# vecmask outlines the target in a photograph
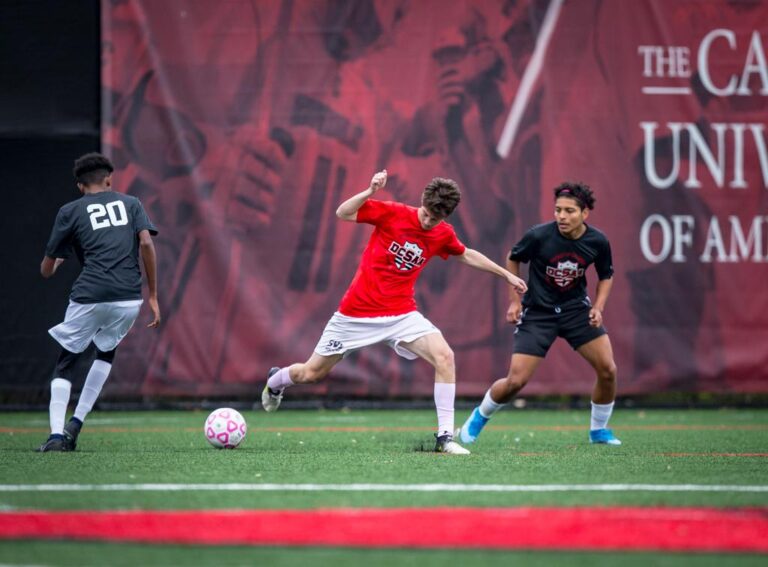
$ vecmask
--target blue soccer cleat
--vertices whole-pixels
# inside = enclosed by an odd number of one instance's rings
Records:
[[[480,414],[479,407],[476,407],[462,426],[457,433],[462,443],[467,444],[474,443],[484,427],[489,420],[489,418],[484,417]]]
[[[616,438],[611,429],[604,428],[602,429],[591,430],[589,434],[590,442],[594,444],[620,445],[622,444],[620,440]]]

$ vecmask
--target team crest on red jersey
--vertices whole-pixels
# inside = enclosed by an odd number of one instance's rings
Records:
[[[394,255],[394,261],[398,270],[403,271],[408,271],[414,268],[422,266],[427,261],[423,256],[423,249],[417,244],[407,241],[403,244],[392,241],[387,251]]]
[[[571,260],[559,261],[556,266],[547,266],[546,270],[546,274],[549,280],[562,289],[567,289],[573,286],[576,281],[584,275],[584,269],[580,267],[578,263]]]

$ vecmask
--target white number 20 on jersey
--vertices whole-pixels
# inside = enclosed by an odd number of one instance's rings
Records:
[[[114,226],[120,226],[128,224],[128,216],[123,202],[118,200],[106,204],[106,206],[98,203],[88,205],[87,209],[93,230]]]

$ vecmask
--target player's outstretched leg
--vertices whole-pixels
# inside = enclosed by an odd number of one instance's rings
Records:
[[[268,373],[268,380],[262,392],[262,405],[265,411],[270,412],[276,411],[280,406],[283,396],[284,389],[274,390],[269,387],[269,379],[282,370],[279,367],[272,367]],[[285,367],[283,371],[287,373],[289,368]]]
[[[487,423],[495,413],[502,409],[526,384],[544,357],[518,353],[512,355],[508,376],[495,381],[487,391],[480,405],[476,407],[456,434],[463,443],[467,444],[474,443]]]
[[[475,408],[460,429],[455,433],[462,443],[469,444],[474,443],[481,432],[492,416],[507,404],[495,402],[491,396],[493,385],[486,393],[480,405]],[[496,382],[504,383],[503,379]]]
[[[267,412],[273,412],[277,410],[282,400],[286,388],[301,384],[315,383],[323,379],[339,361],[343,360],[343,354],[325,356],[314,352],[306,363],[297,363],[282,368],[272,367],[269,372],[266,386],[262,392],[262,405]]]
[[[470,454],[470,451],[464,448],[453,440],[453,436],[449,434],[439,435],[435,434],[436,440],[435,452],[458,455],[466,455]]]
[[[479,406],[474,408],[472,412],[462,426],[462,427],[457,430],[456,435],[462,443],[467,444],[474,443],[484,427],[490,418],[482,415]]]

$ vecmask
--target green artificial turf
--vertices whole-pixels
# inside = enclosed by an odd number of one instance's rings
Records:
[[[46,438],[46,414],[10,413],[0,414],[0,484],[93,483],[346,483],[575,484],[612,483],[766,485],[766,456],[744,456],[768,453],[768,411],[746,410],[617,411],[611,424],[624,444],[618,447],[590,445],[587,441],[588,412],[508,410],[497,415],[466,457],[442,455],[419,449],[431,449],[434,414],[429,411],[297,411],[243,412],[250,428],[245,441],[235,450],[216,450],[206,443],[202,431],[205,412],[172,412],[94,413],[84,427],[76,453],[35,453],[33,449]],[[231,492],[188,491],[184,492],[92,492],[0,493],[0,506],[40,508],[270,508],[342,505],[356,506],[521,505],[644,505],[767,506],[768,493],[628,492],[459,493]]]
[[[507,567],[518,565],[529,567],[567,566],[572,567],[680,567],[694,565],[698,567],[761,567],[765,565],[765,557],[757,555],[716,554],[612,552],[600,553],[575,551],[561,552],[518,552],[471,550],[398,550],[331,548],[270,548],[227,546],[215,547],[164,545],[144,545],[62,542],[0,542],[0,561],[9,565],[52,565],[72,567],[108,566],[112,567],[161,566],[219,567],[257,565],[276,567],[300,566],[367,567],[443,567],[455,565],[493,567]]]
[[[616,410],[611,425],[624,444],[620,447],[596,446],[587,443],[588,411],[542,411],[509,409],[496,415],[467,458],[430,453],[435,416],[433,411],[320,411],[282,410],[274,414],[244,410],[249,432],[242,446],[234,450],[216,450],[206,443],[201,428],[208,412],[93,412],[84,426],[76,453],[37,453],[33,450],[48,436],[46,413],[0,413],[0,485],[189,483],[374,484],[498,484],[502,485],[647,484],[679,485],[686,484],[767,486],[768,410]],[[156,491],[0,492],[0,510],[37,509],[221,509],[424,506],[656,506],[767,507],[768,492],[684,492],[580,491],[491,493],[473,492],[353,492],[164,490]],[[168,564],[213,565],[246,564],[293,565],[316,561],[337,565],[400,563],[404,565],[497,564],[524,561],[528,565],[615,565],[620,561],[628,565],[754,565],[765,556],[625,553],[589,553],[385,550],[154,546],[119,544],[30,541],[0,542],[0,564],[89,565]],[[457,412],[458,426],[468,412]]]

